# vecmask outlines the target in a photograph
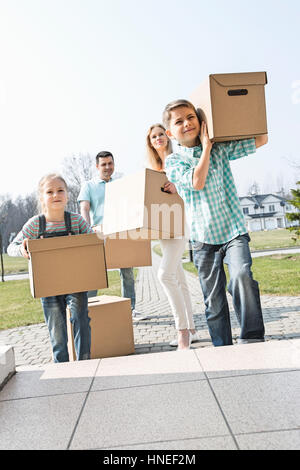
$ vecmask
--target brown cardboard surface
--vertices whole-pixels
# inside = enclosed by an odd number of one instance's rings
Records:
[[[129,239],[121,240],[107,238],[105,242],[105,255],[106,257],[107,269],[111,269],[135,267],[150,266],[152,265],[152,261],[151,240],[133,240]]]
[[[95,297],[89,299],[89,312],[91,331],[91,359],[128,355],[134,353],[134,340],[132,318],[131,307],[131,303],[130,299],[114,296],[108,296],[104,295]],[[76,360],[73,335],[69,308],[67,314],[68,336],[68,344],[69,356],[71,361]]]
[[[135,267],[150,266],[152,265],[152,257],[151,240],[144,240],[140,239],[136,240],[132,240],[128,232],[116,233],[105,237],[103,233],[103,228],[101,224],[93,227],[100,238],[104,240],[106,264],[107,269],[114,269]]]
[[[168,181],[165,173],[153,170],[147,168],[133,175],[129,175],[111,182],[106,187],[103,227],[103,231],[105,235],[128,232],[131,239],[156,239],[182,237],[184,233],[184,203],[178,194],[170,194],[162,191],[164,184]]]
[[[102,223],[93,227],[99,237],[104,240],[104,245],[106,264],[106,268],[108,269],[131,268],[145,266],[152,266],[152,259],[151,240],[145,240],[139,239],[133,241],[127,231],[120,233],[116,233],[106,236],[103,233],[103,228]]]
[[[266,72],[253,72],[251,73],[212,74],[191,94],[190,100],[199,112],[200,118],[207,122],[208,131],[210,139],[216,142],[241,139],[254,137],[260,135],[267,134],[267,120],[266,115],[265,92],[264,88],[267,82],[267,77]]]
[[[30,285],[32,296],[38,298],[99,289],[108,287],[104,247],[104,242],[95,234],[82,234],[63,237],[58,237],[32,240],[28,240],[28,249],[30,253],[29,269]]]

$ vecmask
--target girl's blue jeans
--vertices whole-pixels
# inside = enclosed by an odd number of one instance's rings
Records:
[[[226,277],[223,263],[227,264],[230,278],[228,290],[232,296],[234,309],[241,328],[240,338],[243,342],[264,341],[264,326],[258,284],[253,278],[251,270],[252,260],[249,248],[250,237],[247,233],[221,245],[211,245],[198,242],[193,242],[193,255],[194,263],[197,269],[206,307],[205,311],[209,332],[214,346],[232,345],[232,336],[229,309],[226,294]]]
[[[85,360],[90,358],[91,334],[90,324],[90,319],[88,315],[88,303],[87,292],[77,293],[41,298],[41,301],[44,313],[45,320],[48,327],[53,353],[54,362],[65,362],[69,361],[66,311],[67,305],[71,313],[71,321],[73,325],[74,339],[75,348],[77,360]]]

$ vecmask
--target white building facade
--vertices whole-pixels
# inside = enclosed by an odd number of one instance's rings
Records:
[[[291,212],[297,212],[297,209],[293,206],[283,197],[273,194],[266,194],[264,195],[257,195],[240,197],[239,199],[246,222],[247,230],[250,231],[271,230],[279,228],[286,228],[295,225],[286,218],[286,213]]]

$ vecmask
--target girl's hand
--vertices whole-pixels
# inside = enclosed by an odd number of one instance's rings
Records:
[[[20,250],[23,257],[27,259],[30,259],[30,256],[28,251],[27,244],[28,238],[27,238],[23,240]]]
[[[201,122],[200,139],[203,149],[207,149],[211,150],[213,143],[209,138],[208,134],[207,127],[206,123],[203,121]]]
[[[178,193],[177,192],[176,188],[174,184],[170,182],[166,182],[168,183],[165,183],[164,187],[164,191],[172,194]]]

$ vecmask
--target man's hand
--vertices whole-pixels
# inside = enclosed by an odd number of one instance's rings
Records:
[[[91,225],[90,216],[90,202],[88,201],[82,200],[84,201],[80,201],[80,211],[81,215],[89,225]]]
[[[20,248],[20,251],[23,257],[27,259],[30,259],[30,256],[28,250],[27,241],[28,243],[28,238],[24,239]]]
[[[201,123],[200,136],[200,140],[204,151],[204,149],[206,149],[211,150],[213,143],[209,138],[208,134],[207,127],[206,123],[203,120]]]

